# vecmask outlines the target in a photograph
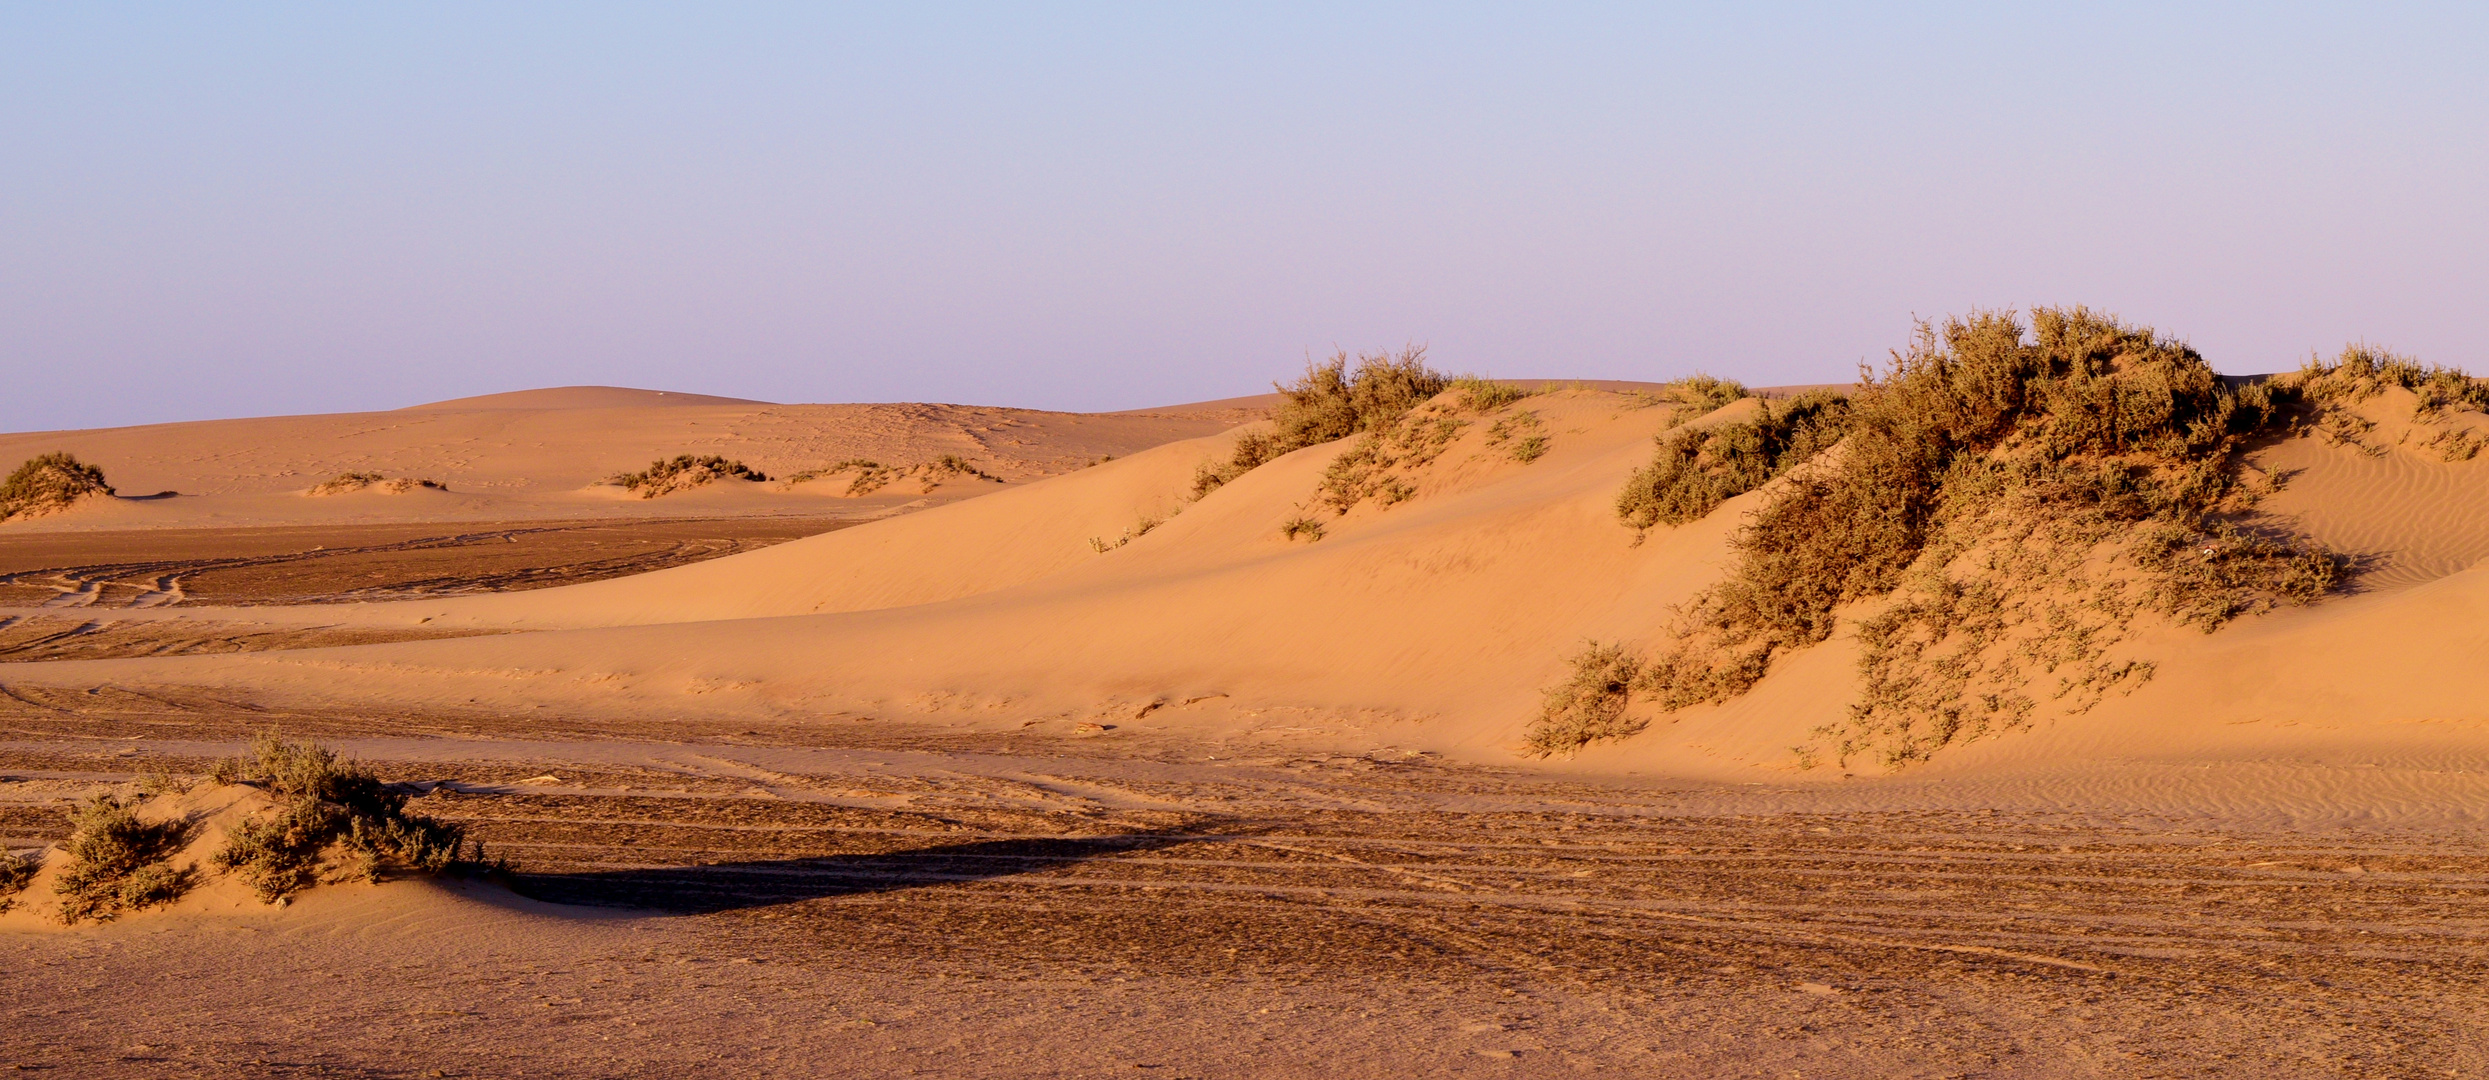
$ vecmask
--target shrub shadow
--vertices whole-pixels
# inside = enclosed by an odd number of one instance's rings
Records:
[[[813,900],[982,881],[1052,870],[1087,861],[1245,835],[1231,825],[1214,833],[1205,825],[1094,836],[991,839],[885,852],[562,873],[512,873],[510,886],[521,895],[545,902],[582,906],[634,908],[672,914],[711,914]]]

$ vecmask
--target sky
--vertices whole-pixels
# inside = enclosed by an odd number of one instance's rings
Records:
[[[2489,373],[2489,5],[2236,4],[779,4],[71,5],[0,1],[0,430],[373,409],[537,386],[611,384],[790,401],[923,400],[1101,411],[1262,392],[1315,357],[1425,344],[1436,368],[1509,377],[1669,379],[1702,370],[1759,385],[1845,380],[1907,340],[1915,318],[2036,304],[2087,304],[2189,340],[2224,372],[2279,371],[2355,340]]]

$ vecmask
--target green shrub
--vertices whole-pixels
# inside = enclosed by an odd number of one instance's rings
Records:
[[[341,848],[354,862],[349,872],[368,879],[376,878],[384,860],[394,860],[416,870],[439,872],[483,863],[482,847],[475,844],[472,858],[460,858],[466,844],[463,827],[406,812],[407,795],[382,782],[371,770],[312,743],[290,743],[263,733],[244,756],[220,762],[211,776],[218,782],[258,785],[280,804],[277,813],[250,818],[231,830],[226,844],[212,857],[217,867],[240,875],[265,902],[276,903],[318,882],[322,856],[332,848]]]
[[[1677,428],[1657,436],[1658,449],[1651,463],[1634,473],[1616,499],[1616,513],[1627,526],[1643,531],[1660,524],[1678,525],[1705,516],[1725,500],[1753,490],[1829,448],[1845,434],[1850,409],[1847,397],[1816,390],[1776,406],[1768,399],[1761,400],[1758,414],[1749,420],[1695,429]]]
[[[1590,642],[1570,660],[1574,670],[1570,679],[1545,691],[1540,716],[1527,733],[1527,748],[1533,756],[1545,757],[1574,751],[1598,739],[1624,737],[1638,732],[1645,725],[1626,716],[1632,689],[1642,674],[1642,662],[1620,646]]]
[[[1546,452],[1550,443],[1544,432],[1544,425],[1534,410],[1520,410],[1496,421],[1487,431],[1485,442],[1489,447],[1504,447],[1513,461],[1526,464],[1535,460]]]
[[[740,462],[715,455],[699,456],[685,454],[654,461],[645,470],[614,475],[608,482],[634,492],[647,499],[707,484],[722,479],[738,479],[755,482],[766,482],[768,476]]]
[[[121,915],[176,900],[196,882],[195,868],[172,868],[169,861],[189,838],[188,822],[178,820],[155,823],[141,821],[134,812],[134,805],[109,794],[98,794],[71,811],[72,834],[62,845],[67,864],[55,882],[61,922],[71,925],[86,921],[109,921]]]
[[[85,464],[66,452],[56,452],[38,456],[24,462],[0,484],[0,521],[47,514],[66,509],[82,499],[96,495],[110,496],[115,493],[99,468]]]
[[[1840,740],[1842,755],[1880,748],[1891,763],[1920,759],[1951,741],[2025,723],[2032,711],[2018,687],[2055,673],[2064,708],[2078,710],[2147,665],[2118,665],[2104,654],[2137,609],[2211,630],[2242,614],[2315,599],[2337,584],[2338,558],[2310,543],[2246,535],[2221,520],[2254,497],[2239,484],[2237,462],[2245,439],[2282,421],[2283,404],[2269,386],[2230,387],[2188,346],[2080,308],[2034,310],[2029,331],[2010,313],[1984,313],[1920,328],[1910,347],[1850,400],[1845,418],[1827,395],[1810,424],[1775,443],[1767,430],[1663,439],[1662,455],[1618,500],[1628,523],[1681,520],[1841,439],[1838,449],[1773,492],[1734,538],[1729,576],[1679,610],[1672,643],[1643,669],[1633,688],[1667,710],[1737,697],[1765,675],[1776,653],[1824,641],[1844,604],[1875,602],[1860,628],[1866,689],[1847,722],[1819,733]],[[2121,577],[2095,578],[2092,561],[2124,567],[2143,587],[2130,596]]]
[[[1196,472],[1192,493],[1198,499],[1258,466],[1296,450],[1384,427],[1450,386],[1450,378],[1425,366],[1423,346],[1411,346],[1396,355],[1383,353],[1360,355],[1352,372],[1345,351],[1324,362],[1308,365],[1305,375],[1293,384],[1274,385],[1284,398],[1274,411],[1270,431],[1242,435],[1227,461],[1204,463]]]

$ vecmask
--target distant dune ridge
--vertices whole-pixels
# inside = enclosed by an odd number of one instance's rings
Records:
[[[1728,477],[1809,397],[1752,395],[1724,381],[1512,393],[1445,381],[1302,445],[1277,437],[1318,401],[1283,394],[1277,419],[1212,431],[1157,425],[1158,444],[1006,485],[966,484],[974,497],[711,563],[559,589],[321,610],[329,623],[530,633],[277,653],[14,665],[11,682],[199,687],[276,704],[905,720],[1000,730],[1071,720],[1138,737],[1213,737],[1280,728],[1347,745],[1391,744],[1504,763],[1553,751],[1541,767],[1821,781],[1897,768],[2013,776],[2113,758],[2303,760],[2367,752],[2479,762],[2489,725],[2489,457],[2461,452],[2489,428],[2478,381],[2367,350],[2246,391],[2214,379],[2184,347],[2076,309],[2041,313],[2041,327],[1963,322],[1932,328],[1913,364],[1989,349],[2021,382],[1955,375],[1917,384],[1908,363],[1848,397],[1841,419],[1676,518],[1620,516],[1620,497],[1663,449],[1688,446],[1681,475]],[[1953,462],[1903,523],[1873,572],[1806,608],[1812,631],[1775,637],[1765,662],[1686,650],[1688,643],[1747,641],[1718,590],[1747,574],[1776,513],[1823,496],[1873,448],[1853,433],[1906,401],[1949,402]],[[813,407],[822,421],[915,422],[936,436],[1062,450],[1109,419],[933,407]],[[765,406],[663,407],[763,428]],[[1578,719],[1586,738],[1532,742],[1549,717]],[[1737,675],[1688,694],[1677,679]],[[190,607],[161,618],[239,617]],[[1369,361],[1338,373],[1348,395]]]

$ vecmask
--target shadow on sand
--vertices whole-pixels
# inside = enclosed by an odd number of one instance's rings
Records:
[[[1217,832],[1208,824],[1097,836],[993,839],[877,853],[558,873],[516,873],[511,882],[518,893],[545,902],[587,906],[639,908],[673,914],[710,914],[818,899],[978,881],[1059,870],[1078,863],[1194,843],[1232,839],[1248,833],[1229,822]]]

